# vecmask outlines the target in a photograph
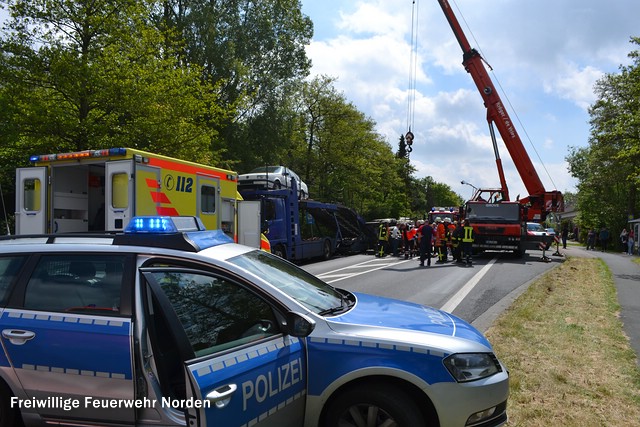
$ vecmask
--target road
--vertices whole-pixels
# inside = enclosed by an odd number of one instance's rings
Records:
[[[482,331],[486,330],[494,319],[526,286],[529,282],[560,263],[565,258],[552,255],[552,251],[545,252],[550,262],[542,262],[540,251],[529,251],[520,259],[509,253],[489,252],[475,257],[473,267],[465,267],[456,263],[436,264],[433,258],[431,267],[419,267],[417,259],[408,259],[393,257],[377,258],[372,255],[357,255],[333,258],[327,261],[306,264],[301,267],[336,287],[351,291],[362,292],[410,301],[446,310],[473,324]]]

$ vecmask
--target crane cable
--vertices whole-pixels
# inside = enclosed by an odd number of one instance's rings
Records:
[[[407,96],[407,127],[408,131],[405,136],[405,140],[410,138],[410,143],[408,143],[407,151],[409,154],[412,150],[411,145],[413,141],[413,136],[412,129],[415,116],[416,86],[417,63],[418,29],[418,0],[412,0],[411,34],[411,39],[410,44],[411,50],[410,55],[409,78],[409,84]]]
[[[481,57],[488,67],[501,92],[504,96],[511,110],[514,114],[521,128],[526,136],[526,138],[532,148],[551,182],[553,187],[557,188],[553,179],[536,148],[526,129],[520,119],[507,94],[502,86],[493,69],[488,63],[485,58],[486,58],[478,42],[470,28],[455,0],[450,0],[455,6],[458,12],[458,16],[460,16],[473,40]]]

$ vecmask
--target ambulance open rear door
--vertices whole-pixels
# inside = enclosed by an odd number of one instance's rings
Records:
[[[106,231],[122,231],[132,217],[133,209],[134,192],[132,176],[133,172],[133,163],[129,160],[122,160],[118,161],[111,161],[106,163],[105,178],[105,199]]]
[[[47,194],[46,167],[30,167],[16,169],[16,198],[15,233],[19,235],[24,234],[39,234],[46,233],[47,205]]]

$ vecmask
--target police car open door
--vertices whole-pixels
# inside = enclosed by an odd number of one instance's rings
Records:
[[[162,406],[183,413],[189,427],[238,426],[299,426],[303,424],[307,382],[305,349],[300,339],[280,333],[281,317],[275,306],[253,290],[239,278],[191,269],[163,267],[141,269],[148,285],[147,290],[151,295],[147,300],[147,318],[154,363],[160,385]]]

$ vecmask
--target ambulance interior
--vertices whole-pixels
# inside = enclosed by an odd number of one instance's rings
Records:
[[[53,233],[68,232],[105,231],[105,164],[95,164],[83,165],[73,164],[72,167],[66,166],[57,166],[52,168],[52,185]]]

